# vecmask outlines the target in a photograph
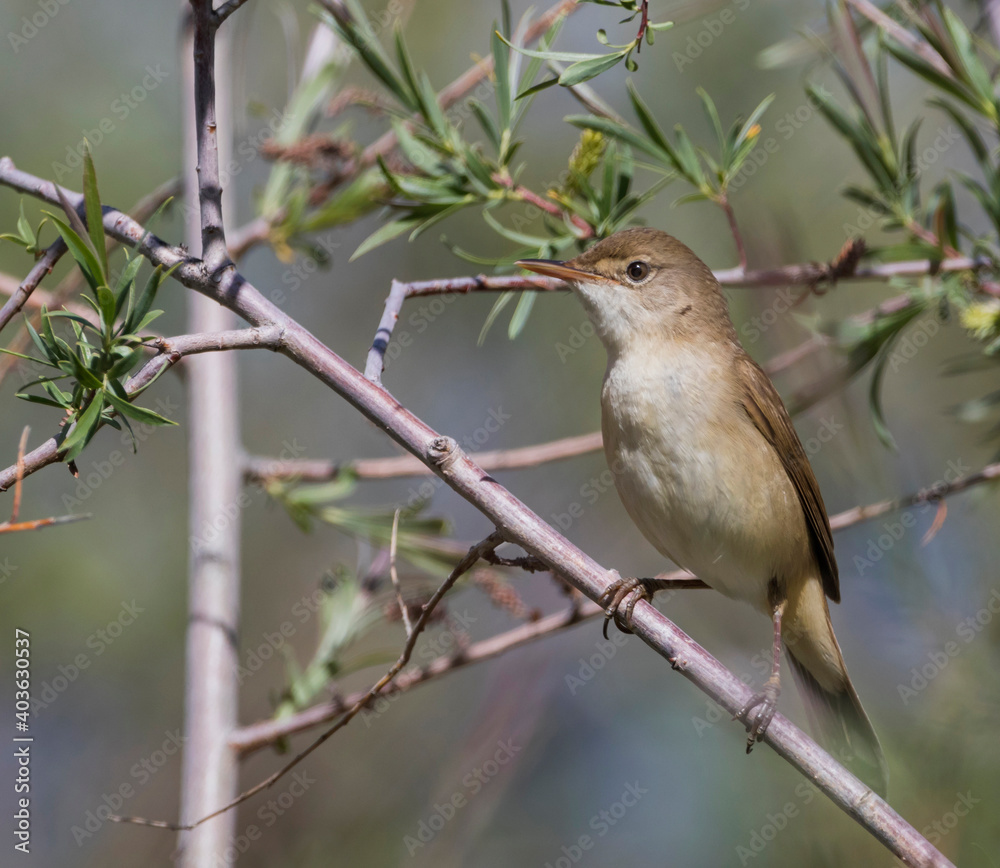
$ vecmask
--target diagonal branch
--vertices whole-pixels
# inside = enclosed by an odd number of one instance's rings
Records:
[[[113,207],[104,211],[105,232],[135,247],[154,264],[177,268],[172,275],[183,285],[217,301],[256,326],[278,326],[285,329],[280,352],[324,383],[400,444],[427,464],[452,488],[485,515],[504,537],[542,560],[581,592],[596,602],[610,585],[611,577],[607,570],[571,543],[468,458],[453,439],[442,436],[400,404],[389,392],[372,382],[265,297],[233,267],[210,275],[204,264],[152,235],[142,240],[143,228]],[[952,864],[883,800],[839,764],[780,713],[773,718],[764,741],[811,780],[844,811],[908,865],[948,866]],[[752,696],[747,686],[649,603],[640,600],[633,614],[632,632],[671,663],[672,667],[734,716]],[[0,160],[0,183],[44,199],[57,196],[54,185],[16,169],[8,157]],[[80,194],[63,191],[73,206],[80,202]]]
[[[0,310],[0,330],[2,330],[23,307],[44,277],[51,273],[57,262],[68,249],[60,237],[49,246],[27,275]]]

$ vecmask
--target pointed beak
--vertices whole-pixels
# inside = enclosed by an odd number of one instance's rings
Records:
[[[592,282],[606,280],[602,276],[575,268],[564,261],[532,259],[518,260],[515,264],[525,269],[536,273],[570,282]]]

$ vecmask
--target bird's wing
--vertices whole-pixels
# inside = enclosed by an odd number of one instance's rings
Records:
[[[838,569],[834,554],[834,545],[829,520],[816,478],[786,409],[768,376],[749,356],[744,355],[738,363],[743,368],[741,382],[747,383],[742,399],[746,411],[758,429],[775,450],[796,490],[805,515],[826,595],[836,603],[840,600]],[[767,396],[768,400],[763,401],[757,396]]]

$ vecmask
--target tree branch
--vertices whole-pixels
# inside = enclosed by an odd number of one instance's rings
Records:
[[[68,249],[60,237],[49,246],[5,304],[0,310],[0,329],[1,331],[22,308],[45,276],[51,273],[57,262]]]
[[[244,460],[245,480],[260,482],[267,480],[292,478],[307,482],[329,481],[347,472],[361,479],[382,479],[428,475],[432,475],[432,471],[414,456],[405,455],[396,457],[361,459],[340,464],[324,460],[286,460],[247,455]],[[521,469],[586,454],[601,449],[603,444],[601,432],[597,431],[524,447],[469,454],[485,471]]]
[[[282,352],[346,400],[399,443],[430,466],[452,488],[485,515],[504,537],[542,560],[590,599],[598,600],[611,583],[608,571],[562,536],[467,457],[453,439],[441,436],[400,404],[393,396],[364,376],[266,298],[232,267],[210,275],[204,264],[151,235],[142,244],[139,251],[155,264],[177,268],[172,275],[182,284],[219,302],[256,326],[272,325],[284,328]],[[951,864],[921,835],[881,799],[784,717],[776,714],[764,739],[776,752],[802,772],[847,813],[908,865],[947,866]],[[632,631],[696,686],[735,716],[750,698],[751,690],[648,602],[640,600],[633,614]],[[8,158],[0,159],[0,182],[42,198],[55,197],[54,185],[16,169]],[[105,230],[123,242],[138,246],[143,234],[142,227],[111,207],[104,214]],[[81,195],[66,191],[67,200],[78,205]]]

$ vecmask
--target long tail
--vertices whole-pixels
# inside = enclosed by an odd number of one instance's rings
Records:
[[[809,581],[797,596],[790,596],[785,614],[783,635],[794,675],[806,701],[806,705],[813,727],[834,756],[881,796],[885,797],[888,789],[888,767],[878,738],[850,680],[844,660],[831,625],[825,597],[818,581]]]

